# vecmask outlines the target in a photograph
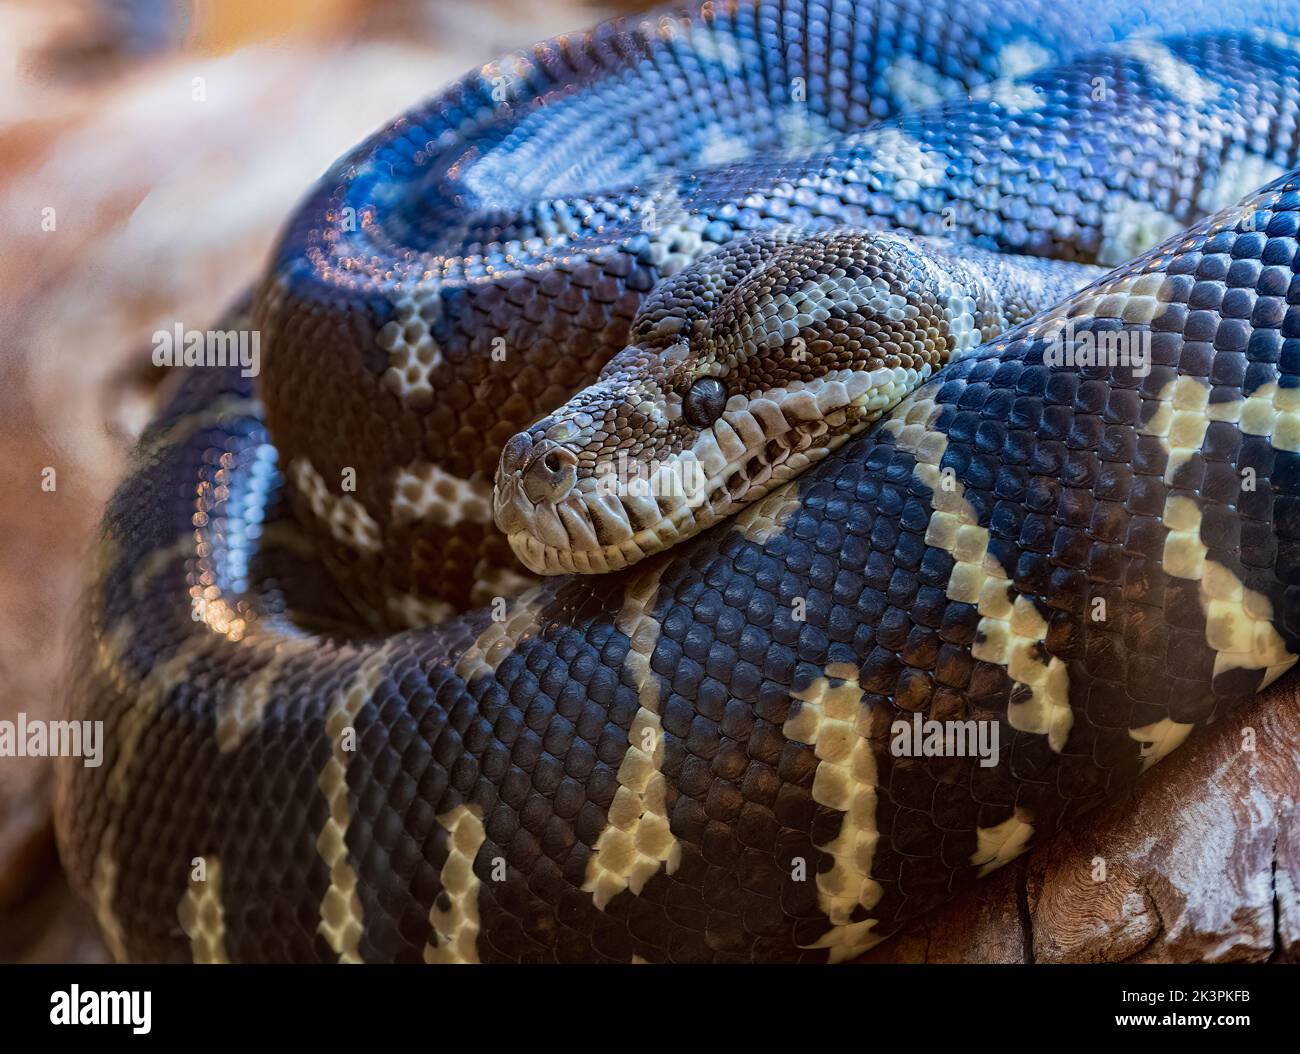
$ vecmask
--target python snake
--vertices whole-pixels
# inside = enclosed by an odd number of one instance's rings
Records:
[[[373,136],[323,177],[289,222],[262,282],[226,325],[258,330],[267,356],[256,381],[229,365],[184,370],[106,511],[70,691],[75,717],[105,722],[105,764],[59,763],[60,853],[116,958],[173,961],[836,961],[851,958],[1133,781],[1187,738],[1286,672],[1300,652],[1300,173],[1300,9],[1293,5],[987,3],[982,0],[773,0],[611,23],[483,67]],[[900,750],[894,726],[915,716],[996,730],[997,756]],[[641,482],[699,476],[687,492],[632,490],[623,476],[649,467]]]

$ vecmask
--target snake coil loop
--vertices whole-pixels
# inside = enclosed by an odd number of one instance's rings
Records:
[[[988,0],[711,0],[685,14],[611,23],[481,68],[379,132],[327,174],[289,224],[252,308],[228,323],[260,330],[267,364],[255,390],[236,368],[194,369],[152,424],[106,513],[72,681],[74,716],[105,722],[105,765],[59,764],[58,826],[63,859],[117,959],[356,961],[837,961],[853,957],[1135,779],[1186,739],[1287,671],[1300,653],[1300,264],[1300,11],[1290,4],[992,2]],[[939,753],[907,739],[914,717],[949,729]]]

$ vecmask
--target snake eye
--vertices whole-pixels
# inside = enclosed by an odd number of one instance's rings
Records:
[[[721,416],[727,400],[727,391],[722,382],[715,377],[707,376],[696,380],[686,394],[683,401],[683,413],[691,424],[701,428],[710,426]]]

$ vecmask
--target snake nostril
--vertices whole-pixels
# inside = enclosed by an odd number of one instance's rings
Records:
[[[549,440],[543,440],[533,446],[527,458],[523,473],[523,488],[528,497],[535,502],[558,502],[564,498],[575,483],[577,458],[573,452]]]

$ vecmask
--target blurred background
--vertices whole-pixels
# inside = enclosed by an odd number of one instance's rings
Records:
[[[256,275],[289,210],[329,163],[377,127],[475,65],[505,52],[644,4],[562,0],[26,0],[7,0],[0,8],[0,536],[0,717],[52,717],[88,539],[135,435],[147,416],[152,382],[148,335],[179,320],[203,327]],[[7,758],[0,766],[0,961],[100,961],[105,955],[88,916],[61,883],[50,822],[50,767],[45,759]],[[54,491],[41,489],[53,468]]]

